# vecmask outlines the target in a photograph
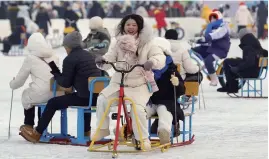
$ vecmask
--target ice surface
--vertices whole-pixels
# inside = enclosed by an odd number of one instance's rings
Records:
[[[252,159],[263,159],[267,158],[268,141],[267,136],[267,112],[268,110],[267,99],[232,99],[225,94],[216,92],[216,87],[210,87],[209,82],[205,79],[202,84],[203,88],[206,106],[206,110],[199,110],[199,103],[196,104],[196,112],[193,118],[193,131],[196,136],[194,144],[183,147],[173,148],[164,153],[157,151],[138,154],[120,154],[119,158],[140,159],[158,158],[185,159]],[[12,57],[0,56],[0,80],[1,78],[0,101],[1,106],[0,109],[0,126],[1,130],[0,135],[0,159],[65,159],[70,158],[74,159],[91,158],[111,158],[111,153],[100,153],[88,152],[86,147],[58,145],[36,144],[29,143],[18,135],[18,130],[24,119],[23,110],[20,99],[23,89],[28,87],[29,78],[23,88],[19,89],[14,91],[13,107],[11,127],[11,131],[12,135],[10,140],[7,140],[8,127],[11,92],[9,86],[9,82],[18,71],[23,61],[24,57]],[[76,111],[68,109],[69,129],[69,133],[75,135],[76,131]],[[239,40],[232,40],[232,45],[230,50],[229,57],[242,56],[241,50],[238,46]],[[58,111],[53,119],[53,132],[59,131],[59,113]],[[62,59],[66,56],[63,47],[55,50],[58,56]],[[263,81],[265,97],[268,95],[268,84],[267,79]],[[93,130],[95,130],[95,115],[92,115],[92,122]],[[268,49],[268,41],[261,41],[264,48]],[[111,122],[111,127],[114,127],[115,122]],[[201,101],[201,108],[203,106]]]

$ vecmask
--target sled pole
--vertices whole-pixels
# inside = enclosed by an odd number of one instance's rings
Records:
[[[13,96],[14,90],[12,89],[11,99],[10,110],[9,121],[8,134],[8,138],[9,140],[11,135],[10,132],[11,121],[12,113],[13,99]],[[15,79],[14,77],[13,80]]]
[[[176,139],[177,143],[179,143],[178,140],[178,126],[177,111],[177,99],[176,92],[176,88],[173,84],[174,95],[174,99],[175,113],[175,127],[176,131],[175,129],[176,133]],[[174,74],[175,76],[175,73]]]

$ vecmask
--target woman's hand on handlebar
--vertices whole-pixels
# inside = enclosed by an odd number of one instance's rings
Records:
[[[152,69],[153,63],[152,61],[148,61],[144,63],[144,68],[146,71],[150,71]]]

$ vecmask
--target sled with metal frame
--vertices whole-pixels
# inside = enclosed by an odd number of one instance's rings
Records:
[[[96,110],[96,106],[92,106],[93,94],[96,93],[100,93],[102,89],[106,87],[109,83],[110,79],[106,77],[89,77],[88,80],[89,85],[88,86],[90,92],[89,101],[89,106],[69,106],[70,109],[77,109],[77,134],[76,136],[72,136],[68,134],[67,130],[68,126],[67,119],[67,109],[60,110],[61,112],[61,124],[60,122],[61,128],[61,132],[59,133],[52,133],[52,129],[50,134],[47,130],[47,129],[44,131],[40,139],[40,143],[59,144],[68,145],[89,146],[91,141],[90,142],[90,137],[85,137],[84,134],[84,113],[94,113]],[[57,93],[58,92],[62,92],[66,90],[67,89],[60,86],[59,86],[55,80],[51,80],[51,89],[53,92],[53,96],[56,97]],[[43,113],[46,106],[46,103],[42,103],[40,104],[36,104],[34,105],[41,108],[41,113]],[[107,139],[99,141],[98,140],[98,144],[104,144],[111,141],[112,140],[105,140]]]
[[[136,106],[133,100],[127,97],[124,97],[124,78],[125,74],[130,72],[136,67],[143,67],[143,65],[139,64],[137,64],[131,67],[130,70],[120,70],[115,67],[114,63],[108,62],[104,62],[105,64],[109,64],[113,67],[116,72],[120,72],[121,74],[121,80],[120,84],[119,97],[117,98],[110,99],[104,113],[93,137],[90,145],[88,149],[88,151],[95,152],[112,152],[112,158],[114,158],[118,157],[118,153],[129,153],[144,152],[146,151],[144,147],[141,129],[138,120]],[[108,114],[111,106],[114,102],[118,102],[118,106],[117,117],[116,127],[115,140],[106,144],[99,146],[94,146],[94,145],[96,141],[97,134],[99,133],[100,129],[104,122],[105,118]],[[125,101],[129,101],[135,118],[134,120],[136,121],[137,125],[136,124],[139,134],[140,144],[138,145],[133,144],[132,139],[131,140],[129,134],[133,135],[131,124],[131,119],[127,110]],[[123,107],[123,111],[126,123],[126,133],[125,137],[127,139],[123,141],[119,141],[120,126],[121,112],[122,107]],[[124,145],[132,148],[134,150],[118,150],[118,145]],[[160,145],[156,144],[158,145],[153,145],[154,147],[150,150],[155,150],[159,148],[163,149],[165,146],[169,146],[171,144],[164,145]],[[133,148],[138,148],[139,146],[142,150],[136,150]],[[101,149],[104,148],[107,147],[107,149]],[[112,144],[114,146],[111,148]]]
[[[175,143],[173,139],[175,138],[174,135],[174,128],[172,125],[171,135],[170,137],[171,147],[177,147],[182,146],[189,145],[193,143],[195,139],[194,138],[195,136],[192,131],[192,116],[194,113],[194,103],[195,105],[194,97],[198,95],[199,85],[199,83],[197,82],[185,82],[186,92],[185,90],[185,95],[191,96],[192,100],[191,107],[191,111],[189,112],[184,111],[184,115],[183,128],[181,132],[180,130],[180,135],[182,135],[182,142],[177,142]],[[152,122],[150,121],[153,119],[158,119],[158,116],[153,116],[148,120],[149,130],[149,134],[150,134],[149,138],[150,140],[159,141],[159,139],[151,139],[154,137],[158,137],[158,135],[153,133],[150,133],[151,128],[150,127]],[[186,127],[187,119],[186,121],[187,118],[189,122],[188,126],[189,126],[187,130]],[[188,135],[188,139],[186,141],[186,135]],[[178,138],[177,136],[176,138]]]

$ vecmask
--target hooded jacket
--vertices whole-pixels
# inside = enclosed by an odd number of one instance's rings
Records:
[[[32,81],[27,89],[23,91],[22,99],[22,103],[25,109],[29,109],[32,103],[41,103],[46,102],[52,97],[52,93],[50,91],[50,80],[52,76],[50,72],[51,70],[48,64],[44,60],[49,58],[53,60],[58,65],[58,58],[55,56],[53,56],[53,51],[51,47],[47,43],[45,39],[41,33],[34,33],[29,38],[27,47],[29,54],[25,59],[22,66],[19,71],[15,79],[10,82],[10,88],[15,89],[22,87],[25,83],[29,76],[31,76]]]

